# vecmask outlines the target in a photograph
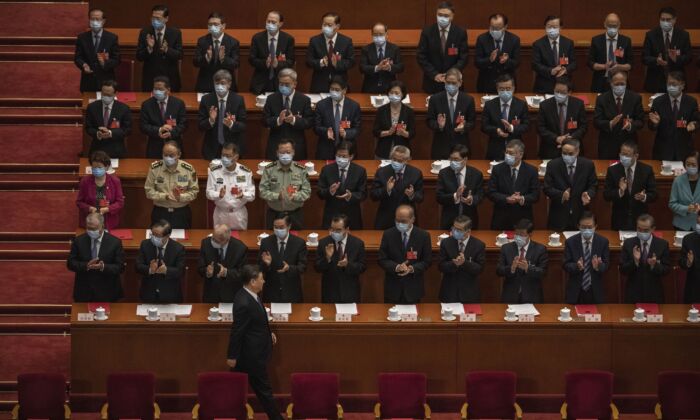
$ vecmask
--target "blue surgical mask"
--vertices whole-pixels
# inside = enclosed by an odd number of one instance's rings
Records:
[[[330,233],[331,238],[336,242],[340,242],[344,237],[344,233],[342,232],[336,232],[334,231]]]
[[[547,28],[546,30],[547,36],[551,39],[555,39],[559,36],[560,30],[559,28]]]
[[[393,103],[397,103],[402,101],[402,96],[400,95],[389,94],[388,97],[390,102]]]
[[[509,154],[505,154],[504,159],[507,165],[512,167],[513,165],[514,167],[516,159],[515,156]]]
[[[441,16],[437,16],[437,21],[438,25],[442,28],[446,28],[450,23],[450,21],[449,17]]]
[[[158,30],[162,29],[165,25],[164,22],[159,19],[155,18],[153,18],[152,21],[152,25],[154,28],[154,29]]]
[[[407,223],[396,222],[395,224],[397,229],[402,233],[405,233],[409,231],[410,225]]]
[[[335,34],[335,30],[333,27],[324,25],[323,27],[322,25],[322,31],[326,38],[333,38],[334,34]]]
[[[278,29],[278,25],[274,23],[266,23],[266,29],[270,34],[274,34],[277,33]]]
[[[223,166],[227,168],[231,166],[233,164],[233,160],[227,157],[222,156],[221,158],[221,162]]]
[[[373,36],[373,41],[375,45],[380,47],[385,45],[386,41],[386,37],[384,36]]]
[[[391,163],[391,165],[394,171],[396,172],[400,172],[404,169],[405,165],[404,163],[399,162],[392,160]]]
[[[581,233],[582,237],[586,240],[590,240],[594,235],[595,229],[581,229]]]
[[[502,102],[508,102],[512,99],[513,93],[512,91],[508,90],[502,90],[498,92],[499,97]]]
[[[455,171],[461,171],[463,167],[463,162],[461,161],[455,161],[451,160],[450,163],[450,168]]]
[[[493,39],[497,41],[502,39],[504,32],[503,30],[490,30],[489,32]]]
[[[288,230],[286,229],[279,229],[275,228],[274,231],[275,234],[278,239],[282,239],[286,238],[288,234]]]
[[[287,96],[291,95],[292,91],[292,87],[290,86],[283,85],[279,85],[278,91],[284,96]]]
[[[171,167],[177,163],[177,158],[169,156],[163,156],[163,160],[166,166]]]
[[[626,168],[630,167],[632,164],[632,157],[621,155],[620,154],[619,159],[621,164]]]
[[[452,237],[458,241],[462,241],[463,240],[465,236],[465,232],[460,230],[454,229],[454,227],[451,231],[451,233]]]
[[[448,94],[453,95],[457,93],[459,89],[459,87],[457,84],[445,83],[445,90],[446,90]]]
[[[681,91],[681,90],[680,86],[674,85],[667,85],[667,91],[669,95],[673,97],[677,97],[680,95]]]
[[[283,154],[278,154],[278,159],[281,164],[285,166],[287,166],[291,164],[293,160],[293,155],[289,153],[281,153]]]
[[[160,90],[154,89],[152,93],[153,93],[153,95],[157,101],[162,101],[166,99],[166,91],[164,90]]]
[[[209,25],[208,28],[209,33],[215,37],[218,37],[222,31],[222,26],[220,25]]]
[[[90,20],[89,25],[90,27],[93,31],[98,32],[103,28],[103,22],[100,20]]]
[[[338,166],[340,169],[344,169],[348,167],[350,162],[349,158],[341,157],[336,157],[336,162]]]
[[[86,230],[87,235],[92,239],[96,239],[100,237],[101,232],[98,230]]]
[[[515,235],[514,240],[515,238],[515,243],[517,244],[518,248],[522,248],[523,247],[527,244],[528,240],[527,236]]]
[[[115,97],[114,96],[102,95],[101,98],[102,103],[107,106],[111,105],[114,101]]]
[[[624,85],[614,85],[612,86],[612,90],[615,96],[623,96],[626,90],[626,84]]]
[[[686,170],[687,174],[693,176],[697,175],[698,173],[698,167],[687,167]]]
[[[555,99],[558,104],[561,104],[565,103],[568,97],[568,95],[566,94],[555,92],[554,95]]]
[[[216,84],[215,86],[215,90],[218,95],[222,97],[225,96],[228,91],[228,87],[226,85],[222,84]]]
[[[614,27],[607,27],[606,30],[608,37],[613,38],[618,34],[618,28]]]
[[[562,154],[562,158],[565,163],[567,166],[570,165],[574,164],[576,162],[577,158],[575,155],[568,155]]]
[[[650,232],[637,232],[637,237],[638,237],[640,241],[644,242],[648,241],[651,237],[652,233]]]
[[[163,243],[163,238],[157,237],[153,235],[150,238],[151,242],[155,247],[160,248],[162,247]]]
[[[673,23],[670,21],[665,21],[661,20],[660,22],[660,26],[664,32],[670,32],[673,28]]]
[[[329,93],[330,97],[335,101],[339,101],[341,100],[343,96],[342,92],[333,90],[332,89]]]
[[[105,176],[106,173],[106,169],[103,167],[93,167],[92,170],[92,175],[95,177],[99,178]]]

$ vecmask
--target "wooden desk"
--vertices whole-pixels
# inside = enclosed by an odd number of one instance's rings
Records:
[[[122,217],[122,226],[147,227],[150,223],[150,211],[153,203],[146,198],[143,187],[151,161],[146,159],[121,159],[116,172],[121,179],[126,201],[126,205]],[[424,201],[418,205],[417,213],[420,226],[430,229],[440,228],[439,216],[436,212],[436,193],[437,175],[430,173],[432,160],[414,160],[410,163],[422,171],[424,178]],[[644,161],[653,167],[656,173],[659,196],[656,202],[650,205],[651,213],[657,216],[657,225],[659,229],[673,229],[668,204],[673,176],[660,176],[660,161]],[[186,160],[194,165],[200,181],[200,193],[192,205],[193,211],[193,228],[211,228],[211,218],[208,214],[205,191],[206,185],[208,162],[200,159]],[[591,207],[597,216],[600,229],[610,229],[610,204],[603,199],[604,181],[609,161],[595,161],[599,184],[598,191]],[[316,195],[317,176],[311,176],[313,194],[304,207],[305,226],[309,228],[319,228],[324,202]],[[260,229],[265,227],[264,220],[265,202],[258,197],[248,205],[249,219],[249,229]],[[545,229],[548,209],[548,200],[542,192],[540,199],[535,205],[535,229]],[[362,204],[364,229],[373,229],[377,203],[368,198]],[[484,230],[490,226],[493,204],[486,197],[479,206],[479,227]],[[373,160],[357,160],[354,161],[367,169],[369,184],[380,162]],[[469,164],[481,171],[486,181],[491,177],[488,173],[489,161],[470,160]],[[260,160],[243,160],[240,162],[255,171]],[[80,159],[80,175],[85,174],[86,159]],[[325,161],[314,161],[317,173],[325,165]],[[542,162],[539,160],[527,161],[537,167]],[[259,176],[255,175],[256,185],[259,185]]]
[[[351,233],[365,242],[367,266],[367,270],[361,277],[361,298],[363,303],[379,303],[384,301],[384,273],[378,264],[378,251],[383,231],[364,230]],[[483,241],[486,245],[486,260],[485,267],[480,277],[481,301],[491,303],[500,302],[502,279],[495,274],[501,248],[495,245],[496,237],[500,232],[483,230],[472,232],[473,236]],[[188,230],[189,239],[179,241],[186,247],[186,260],[187,272],[183,283],[184,301],[189,302],[201,302],[203,282],[197,271],[197,263],[201,241],[212,232],[208,230]],[[549,259],[547,275],[542,281],[545,302],[552,303],[563,302],[566,278],[562,270],[564,255],[564,245],[556,247],[547,246]],[[126,257],[126,266],[123,278],[126,302],[138,302],[138,293],[141,277],[136,273],[135,264],[140,242],[145,238],[145,229],[132,229],[133,239],[123,241]],[[606,301],[612,303],[621,302],[622,297],[620,276],[618,270],[620,260],[621,246],[618,231],[597,231],[609,239],[611,254],[610,267],[605,276],[605,289]],[[425,276],[425,296],[422,302],[437,302],[441,280],[441,274],[438,269],[439,251],[438,236],[445,232],[438,230],[430,230],[433,247],[432,263]],[[309,247],[307,266],[303,279],[304,301],[309,302],[321,302],[321,275],[314,270],[317,252],[316,247]],[[254,230],[237,232],[240,240],[244,242],[248,248],[248,262],[256,265],[258,253],[257,236],[264,232],[272,235],[272,231]],[[677,287],[675,271],[664,278],[665,295],[668,303],[676,303]],[[534,241],[544,244],[548,243],[549,231],[535,231],[532,236]],[[679,247],[671,245],[671,260],[673,265],[677,265],[680,251]],[[674,231],[661,231],[662,237],[673,244]],[[305,239],[311,230],[297,232]],[[322,238],[328,234],[323,230],[316,230]]]
[[[428,377],[428,392],[432,394],[464,394],[464,376],[468,371],[480,369],[514,370],[518,375],[517,394],[564,394],[564,372],[577,369],[604,369],[615,373],[614,394],[655,394],[657,372],[668,369],[700,370],[700,359],[687,351],[700,347],[700,325],[685,322],[689,305],[661,305],[665,323],[651,324],[630,322],[634,305],[599,305],[602,323],[569,322],[560,324],[556,319],[563,304],[537,305],[540,314],[534,323],[510,323],[503,320],[506,304],[481,304],[483,314],[476,323],[443,322],[440,318],[440,306],[436,304],[418,304],[419,323],[392,323],[385,320],[389,304],[362,304],[352,323],[335,323],[333,305],[319,305],[326,320],[319,322],[307,321],[309,310],[314,304],[293,305],[290,322],[271,324],[279,339],[268,368],[275,394],[290,393],[290,374],[296,372],[336,372],[340,374],[340,389],[343,394],[376,393],[376,377],[379,372],[394,371],[425,372]],[[161,394],[196,394],[196,375],[200,372],[225,370],[230,328],[228,323],[206,321],[210,305],[194,304],[191,316],[171,323],[146,321],[136,315],[136,304],[112,304],[109,320],[102,322],[77,322],[77,313],[86,312],[85,304],[74,304],[71,317],[71,395],[104,394],[107,374],[120,371],[153,371],[156,375],[156,393]]]

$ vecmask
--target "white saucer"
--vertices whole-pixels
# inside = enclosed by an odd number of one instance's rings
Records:
[[[512,318],[504,317],[504,320],[509,322],[513,322],[518,320],[518,317],[516,316]]]
[[[263,173],[264,172],[259,170],[255,172],[259,175],[262,175]]]
[[[667,176],[672,176],[674,174],[671,170],[671,172],[665,172],[661,171],[660,174],[660,175]]]
[[[435,171],[434,169],[431,169],[430,172],[432,174],[438,175],[439,173],[439,171]]]
[[[488,169],[487,172],[489,174],[493,173],[492,172],[491,169]]]
[[[109,316],[106,315],[104,318],[100,318],[94,317],[94,320],[99,321],[105,321],[109,319]]]
[[[314,318],[310,316],[307,318],[311,321],[315,322],[322,321],[324,318],[322,316],[318,318]]]
[[[316,247],[318,246],[318,242],[316,243],[312,243],[307,241],[306,244],[308,246],[312,247]]]
[[[646,322],[647,320],[647,319],[645,316],[644,318],[640,320],[633,317],[632,316],[632,320],[635,322]]]
[[[206,318],[210,321],[215,322],[220,321],[224,318],[221,316],[213,318],[209,316]]]
[[[318,172],[316,171],[312,171],[314,172],[308,172],[306,173],[310,176],[313,176],[318,175]]]
[[[159,321],[160,318],[159,317],[157,318],[150,318],[147,316],[144,318],[148,321]]]
[[[692,321],[690,317],[687,317],[686,320],[691,323],[696,323],[700,322],[700,318],[693,320]]]
[[[401,318],[399,317],[391,319],[393,318],[390,317],[385,318],[389,321],[394,322],[402,321],[401,320]]]
[[[562,246],[562,245],[561,241],[559,244],[554,244],[550,242],[548,242],[547,245],[553,247],[558,247]]]
[[[456,316],[452,315],[454,316],[448,317],[450,318],[442,316],[441,315],[441,319],[444,321],[452,321],[456,320]]]
[[[566,319],[563,318],[559,316],[558,318],[557,316],[557,320],[561,322],[570,322],[574,319],[571,317],[570,317]]]

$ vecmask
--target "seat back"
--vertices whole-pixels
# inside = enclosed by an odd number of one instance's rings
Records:
[[[694,371],[665,371],[658,374],[658,396],[664,420],[669,419],[683,419],[698,418],[700,415],[700,372]]]
[[[248,386],[248,375],[244,373],[232,372],[207,372],[198,374],[198,388],[199,420],[212,420],[216,418],[235,418],[239,420],[244,420],[247,418],[246,409]]]
[[[468,418],[489,418],[510,419],[514,418],[515,412],[514,408],[516,393],[516,373],[508,371],[476,371],[470,372],[466,375],[466,397],[468,405],[467,410]]]
[[[382,418],[424,418],[424,404],[426,403],[427,383],[427,378],[425,374],[419,373],[380,373],[378,376],[378,393]]]
[[[19,420],[32,419],[64,420],[64,406],[66,399],[66,381],[65,376],[59,373],[30,373],[18,375],[17,379],[18,401],[20,407],[19,414]]]
[[[613,383],[613,374],[606,371],[601,371],[592,370],[588,371],[583,371],[569,372],[565,375],[567,412],[568,418],[587,418],[608,419],[611,415],[611,410]]]
[[[109,375],[107,379],[107,395],[109,415],[110,420],[116,420],[124,418],[129,419],[153,420],[154,416],[155,390],[155,375],[152,373],[114,373]]]
[[[335,373],[295,373],[291,375],[291,401],[293,405],[293,414],[294,418],[324,418],[331,419],[337,417],[337,406],[339,399],[339,375]]]

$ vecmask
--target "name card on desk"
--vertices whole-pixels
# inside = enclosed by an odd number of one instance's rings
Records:
[[[593,314],[587,313],[588,314],[584,314],[584,321],[587,322],[600,322],[602,321],[602,317],[601,314],[597,313]]]
[[[221,313],[222,321],[223,322],[232,322],[233,320],[233,314],[231,313]]]
[[[274,313],[273,312],[272,317],[273,322],[288,322],[289,320],[289,314],[283,313]]]
[[[518,317],[518,322],[535,322],[535,315],[533,314],[520,314]]]
[[[417,322],[418,320],[417,314],[407,313],[403,313],[405,314],[401,314],[401,321],[406,322]]]
[[[94,321],[94,314],[92,313],[78,313],[77,316],[77,320],[80,321]]]
[[[161,313],[159,317],[160,321],[167,322],[175,322],[176,320],[176,314],[174,313]]]
[[[647,322],[650,323],[662,323],[663,321],[663,314],[647,314]]]
[[[459,314],[459,321],[462,322],[476,322],[476,314],[474,313],[461,313],[463,314]]]
[[[346,313],[336,313],[335,317],[335,321],[338,322],[352,322],[352,314]]]

